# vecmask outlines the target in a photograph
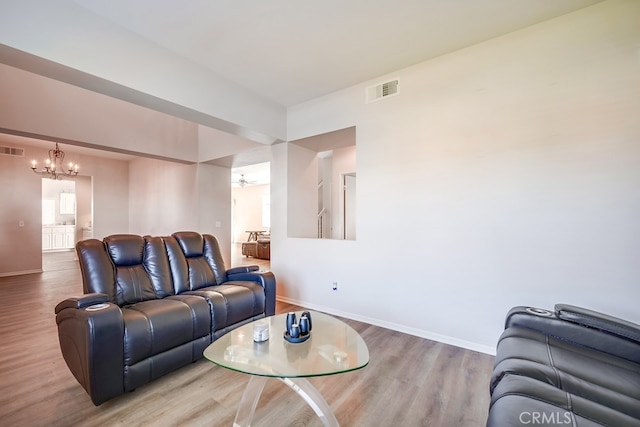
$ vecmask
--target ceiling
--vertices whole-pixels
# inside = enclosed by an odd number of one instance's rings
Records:
[[[175,53],[185,61],[206,67],[214,73],[243,86],[277,104],[288,107],[364,82],[381,77],[407,67],[597,3],[603,0],[327,0],[318,3],[308,0],[187,0],[180,2],[173,0],[58,0],[76,4],[115,25]],[[268,156],[257,150],[217,159],[213,164],[234,167],[264,162]],[[4,134],[4,142],[47,147],[53,143]],[[125,154],[73,147],[74,151],[81,150],[100,156],[111,156],[125,160],[131,157]],[[234,181],[240,172],[250,179],[262,182],[262,178],[253,178],[254,170],[234,170]],[[257,174],[264,177],[264,166]]]
[[[270,184],[270,162],[258,163],[260,164],[249,165],[232,169],[232,187],[237,188],[241,187],[239,183],[242,176],[243,178],[250,182],[246,186]]]
[[[283,106],[291,106],[499,36],[602,1],[600,0],[319,0],[188,0],[179,2],[174,0],[72,0],[78,4],[116,24],[219,74]]]

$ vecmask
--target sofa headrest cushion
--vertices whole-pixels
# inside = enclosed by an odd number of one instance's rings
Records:
[[[203,256],[204,250],[204,241],[202,236],[198,233],[194,232],[189,232],[185,231],[183,232],[177,232],[172,235],[178,242],[184,254],[187,258]]]
[[[145,243],[143,237],[135,235],[113,235],[105,238],[104,241],[110,256],[116,266],[129,266],[142,264]]]

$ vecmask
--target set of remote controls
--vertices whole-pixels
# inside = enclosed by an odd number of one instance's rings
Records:
[[[284,339],[293,343],[297,343],[305,341],[309,338],[312,327],[311,313],[306,311],[301,314],[299,321],[295,312],[289,312],[286,317],[286,329],[284,333]]]

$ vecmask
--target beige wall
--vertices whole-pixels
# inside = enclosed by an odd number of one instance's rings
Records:
[[[77,239],[82,237],[82,227],[92,224],[94,238],[101,239],[112,234],[126,233],[160,235],[170,234],[176,231],[189,230],[216,235],[226,262],[230,263],[231,195],[231,174],[228,168],[202,164],[187,165],[157,160],[138,158],[131,161],[125,161],[74,154],[73,148],[63,146],[65,153],[79,163],[82,176],[76,181],[78,198]],[[3,201],[0,217],[0,276],[40,271],[42,267],[41,246],[41,217],[42,179],[31,172],[30,159],[44,159],[47,154],[47,149],[20,145],[26,149],[25,157],[0,156],[0,177],[12,185],[0,186],[0,197]],[[24,221],[25,227],[19,227],[19,221]]]
[[[226,262],[230,263],[231,197],[231,169],[205,164],[197,164],[187,165],[152,159],[138,158],[131,162],[129,189],[131,202],[129,216],[131,234],[168,235],[177,231],[194,231],[216,235]]]
[[[179,230],[196,230],[198,225],[197,198],[198,194],[195,188],[197,165],[186,165],[144,158],[137,158],[131,162],[131,179],[129,184],[131,197],[131,209],[129,213],[130,229],[133,234],[166,235]]]
[[[8,66],[0,63],[0,127],[13,130],[28,132],[40,135],[51,135],[69,140],[136,153],[147,153],[155,156],[194,161],[198,161],[198,128],[196,124],[113,98]]]
[[[129,193],[129,162],[127,161],[86,156],[76,156],[81,166],[81,175],[92,176],[93,198],[93,237],[101,239],[109,235],[128,232],[129,228],[129,206],[130,202]]]
[[[41,216],[42,180],[30,170],[30,159],[46,159],[48,149],[21,145],[25,150],[25,157],[15,157],[0,155],[0,180],[8,185],[0,185],[0,198],[2,202],[0,213],[0,275],[40,271],[42,267],[42,239]],[[80,165],[84,183],[77,191],[87,192],[86,180],[90,175],[93,179],[94,195],[93,201],[94,215],[94,236],[100,238],[112,234],[128,232],[129,190],[128,191],[129,173],[128,162],[82,155],[74,155],[72,149],[62,147],[68,156],[72,155]],[[15,146],[19,144],[5,142],[0,134],[0,144]],[[83,201],[80,213],[86,216],[86,203]],[[24,227],[19,226],[20,221],[24,221]]]
[[[85,175],[76,177],[77,209],[76,230],[77,236],[77,240],[81,240],[82,236],[83,228],[89,227],[93,227],[93,208],[92,210],[93,201],[92,180],[91,176],[83,176]]]
[[[0,199],[2,203],[0,210],[0,275],[5,275],[17,272],[32,272],[41,270],[42,232],[41,222],[42,217],[41,196],[42,188],[41,179],[32,173],[29,163],[25,158],[0,155],[0,184]],[[20,227],[20,221],[24,221],[24,226]],[[0,144],[4,143],[0,134]]]

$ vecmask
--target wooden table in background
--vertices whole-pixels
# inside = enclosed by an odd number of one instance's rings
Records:
[[[246,230],[245,232],[249,233],[248,240],[246,241],[257,241],[259,236],[265,233],[265,231],[257,230],[259,231],[253,230]]]

